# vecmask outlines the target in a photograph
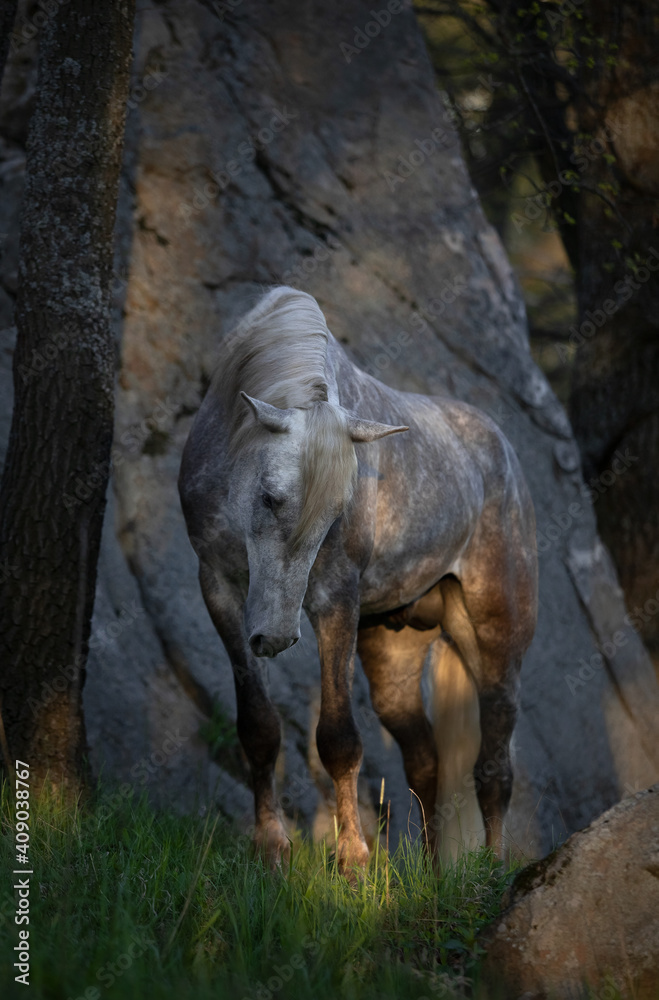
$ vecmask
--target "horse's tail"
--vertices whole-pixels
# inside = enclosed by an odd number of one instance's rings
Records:
[[[442,862],[451,862],[465,849],[471,849],[485,842],[484,826],[475,790],[473,771],[480,749],[481,738],[478,696],[471,670],[467,667],[453,639],[449,642],[439,638],[434,642],[431,653],[432,711],[433,732],[438,756],[438,779],[435,815],[429,827],[435,832],[437,853]],[[478,651],[472,626],[465,607],[460,584],[456,579],[446,578],[440,584],[444,604],[442,620],[445,631],[457,639],[466,659],[477,669]]]

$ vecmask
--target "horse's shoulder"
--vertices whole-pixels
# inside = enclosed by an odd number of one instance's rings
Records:
[[[507,478],[512,472],[513,478],[517,478],[519,462],[513,447],[500,426],[488,415],[477,407],[460,400],[443,397],[435,397],[442,411],[445,421],[477,462],[483,472],[487,470],[497,476],[504,474]]]
[[[461,436],[466,436],[475,441],[505,440],[503,433],[494,420],[476,406],[450,396],[433,396],[428,398],[437,406],[446,422]]]

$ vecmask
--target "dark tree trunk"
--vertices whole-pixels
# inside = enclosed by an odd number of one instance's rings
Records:
[[[9,50],[11,35],[15,20],[18,0],[0,0],[0,83],[1,83]]]
[[[28,139],[27,180],[22,221],[16,320],[18,335],[14,364],[15,406],[0,498],[0,637],[2,716],[10,755],[30,764],[33,784],[42,782],[47,772],[55,784],[76,787],[81,776],[85,739],[81,700],[112,441],[115,355],[109,320],[109,290],[113,250],[113,233],[129,77],[135,0],[72,0],[49,18],[42,30],[38,98]]]
[[[656,227],[659,216],[659,68],[656,58],[659,36],[653,4],[597,0],[589,5],[587,34],[593,37],[593,65],[583,67],[583,97],[579,111],[580,127],[586,135],[582,148],[584,174],[592,188],[605,197],[583,192],[579,211],[580,277],[579,292],[580,326],[572,338],[578,342],[571,399],[571,419],[582,451],[586,481],[593,480],[599,529],[615,560],[630,611],[636,610],[643,638],[657,651],[659,644],[659,616],[641,610],[659,591],[659,473],[656,463],[659,444],[659,241]],[[619,451],[626,457],[623,463],[616,456]]]

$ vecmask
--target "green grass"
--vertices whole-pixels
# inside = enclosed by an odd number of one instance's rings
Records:
[[[83,809],[33,802],[30,836],[31,888],[30,907],[31,997],[95,1000],[245,998],[252,1000],[336,1000],[382,1000],[386,998],[449,998],[461,992],[477,971],[479,953],[476,932],[494,916],[509,876],[486,849],[479,852],[437,877],[419,846],[402,843],[389,858],[380,848],[376,872],[374,858],[365,878],[353,886],[337,872],[326,847],[296,841],[291,864],[285,871],[269,872],[252,855],[249,843],[221,820],[176,816],[154,811],[145,800],[122,802],[100,798]],[[25,995],[23,986],[14,982],[12,950],[18,942],[13,885],[14,855],[13,806],[6,784],[1,798],[0,975],[4,1000]]]

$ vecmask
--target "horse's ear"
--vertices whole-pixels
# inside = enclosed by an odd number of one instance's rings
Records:
[[[265,427],[271,431],[280,433],[289,431],[291,427],[291,413],[285,409],[281,409],[256,398],[252,398],[243,391],[239,394],[247,403],[252,410],[257,420]]]
[[[349,433],[352,441],[356,443],[364,443],[371,442],[395,433],[401,433],[410,429],[406,426],[396,426],[362,419],[352,415],[349,415],[347,424]]]

